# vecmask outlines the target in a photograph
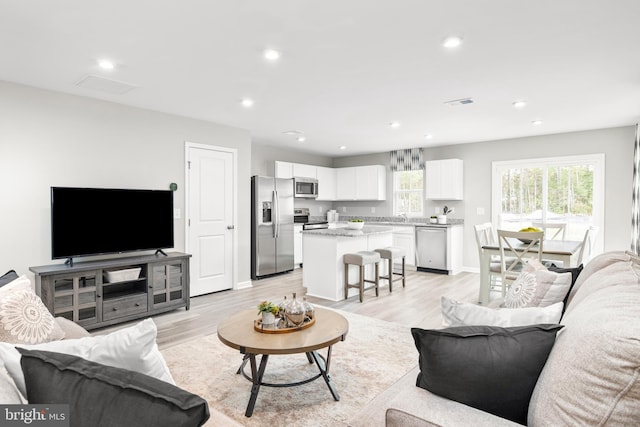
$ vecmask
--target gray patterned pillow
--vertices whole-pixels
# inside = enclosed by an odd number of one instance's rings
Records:
[[[35,344],[58,340],[64,338],[64,333],[44,304],[33,290],[29,279],[24,275],[0,288],[0,341],[15,344]]]
[[[531,259],[516,280],[512,283],[507,292],[504,304],[506,308],[541,307],[545,307],[563,301],[571,286],[572,281],[572,277],[571,273],[558,273],[550,271],[536,259]]]

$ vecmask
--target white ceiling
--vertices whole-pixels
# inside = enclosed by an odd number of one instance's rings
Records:
[[[387,151],[398,148],[424,147],[636,124],[640,116],[640,0],[257,0],[112,0],[100,2],[81,0],[0,0],[0,79],[248,129],[257,143],[288,147],[333,157]],[[135,89],[121,96],[76,86],[88,74],[136,85]],[[440,42],[450,34],[462,35],[464,43],[455,50],[446,50]],[[272,64],[261,57],[265,47],[283,52],[280,61]],[[103,57],[117,62],[116,70],[102,71],[96,64]],[[473,105],[450,107],[443,102],[472,96]],[[301,130],[307,138],[302,144],[283,131]],[[253,98],[256,104],[248,110],[239,104],[243,96]],[[527,99],[528,107],[518,110],[511,106],[516,99]],[[535,118],[545,121],[540,127],[530,124]],[[395,130],[388,125],[394,120],[402,125]],[[427,132],[434,136],[430,141],[423,138]]]

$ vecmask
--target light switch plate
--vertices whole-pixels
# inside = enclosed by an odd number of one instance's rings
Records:
[[[181,217],[181,209],[179,208],[174,208],[174,219],[180,219]]]
[[[371,207],[371,213],[375,213],[376,209],[375,207]]]
[[[477,215],[484,215],[485,213],[485,211],[483,207],[477,207],[476,211]]]

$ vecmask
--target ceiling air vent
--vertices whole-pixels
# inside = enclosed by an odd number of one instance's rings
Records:
[[[136,86],[126,83],[108,79],[101,77],[92,75],[88,75],[75,84],[80,87],[96,90],[112,94],[124,94],[137,87]]]
[[[473,104],[474,100],[473,99],[469,97],[470,98],[465,98],[453,100],[444,103],[452,107],[464,105]]]

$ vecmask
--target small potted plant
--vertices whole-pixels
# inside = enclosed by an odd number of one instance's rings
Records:
[[[262,301],[258,306],[259,313],[257,313],[262,315],[262,325],[270,325],[275,323],[275,317],[279,311],[279,307],[271,302],[269,301]]]
[[[438,217],[436,215],[432,215],[430,218],[430,223],[437,223],[437,221]]]
[[[453,211],[445,205],[443,209],[443,213],[442,215],[438,215],[437,218],[439,224],[446,224],[447,222],[447,214],[451,213]]]

